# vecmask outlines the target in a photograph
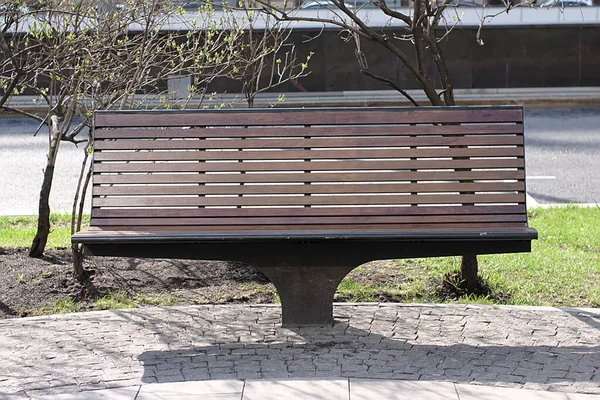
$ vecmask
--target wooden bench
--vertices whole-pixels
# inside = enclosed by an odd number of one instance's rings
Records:
[[[75,234],[71,241],[83,244],[91,255],[241,261],[254,265],[274,283],[282,302],[283,326],[332,324],[332,302],[336,288],[345,275],[357,266],[371,260],[460,255],[476,263],[477,254],[528,252],[538,233],[527,225],[522,107],[339,108],[321,109],[254,109],[183,111],[103,111],[95,113],[92,211],[89,231]]]

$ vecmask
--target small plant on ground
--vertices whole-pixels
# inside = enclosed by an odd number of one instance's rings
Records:
[[[80,312],[81,308],[80,304],[71,299],[62,299],[57,301],[53,304],[52,311],[54,313],[62,314],[67,313]]]
[[[131,298],[124,289],[120,291],[109,291],[107,295],[100,298],[91,304],[91,309],[96,310],[125,309],[128,308],[134,308],[136,305],[132,298]]]

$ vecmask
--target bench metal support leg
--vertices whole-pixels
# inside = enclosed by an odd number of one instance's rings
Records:
[[[282,309],[282,327],[301,326],[331,326],[333,322],[333,298],[339,284],[346,275],[356,267],[257,267],[260,271],[266,275],[275,286],[281,299]]]

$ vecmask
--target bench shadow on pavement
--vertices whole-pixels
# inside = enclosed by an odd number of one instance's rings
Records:
[[[600,345],[585,342],[580,346],[558,346],[544,345],[542,340],[539,345],[497,345],[498,337],[508,332],[484,333],[472,338],[479,344],[447,343],[448,339],[436,341],[436,332],[429,332],[416,328],[410,320],[403,328],[403,321],[396,322],[400,327],[384,335],[351,326],[346,318],[338,319],[332,328],[306,328],[284,329],[275,324],[270,326],[243,326],[238,322],[218,321],[224,338],[242,335],[239,341],[219,341],[217,337],[205,337],[187,347],[165,351],[148,351],[139,355],[138,360],[144,367],[142,382],[147,383],[175,382],[216,379],[263,379],[354,378],[444,381],[459,383],[476,383],[501,386],[517,386],[528,384],[529,388],[547,388],[560,391],[562,387],[577,385],[577,389],[563,390],[591,392],[585,388],[599,387],[600,379],[597,368],[600,363]],[[180,338],[170,337],[169,332],[164,332],[160,340],[175,344]],[[596,321],[583,321],[595,329],[600,329]],[[195,328],[180,327],[193,337]],[[417,338],[429,344],[414,344]],[[451,324],[447,329],[456,329],[456,324]]]

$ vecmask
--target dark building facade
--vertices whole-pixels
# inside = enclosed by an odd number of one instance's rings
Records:
[[[584,86],[600,86],[600,26],[567,26],[563,25],[539,26],[487,27],[482,32],[483,46],[476,43],[476,29],[455,29],[441,43],[455,88],[573,87]],[[343,42],[338,31],[319,32],[307,30],[296,30],[292,36],[301,58],[311,51],[315,53],[309,63],[310,76],[301,79],[299,83],[307,91],[333,91],[390,89],[383,84],[361,74],[355,58],[353,41]],[[378,44],[364,41],[362,46],[368,57],[369,67],[376,73],[392,78],[404,89],[418,89],[417,83],[405,66]],[[400,42],[408,55],[413,53],[410,42]],[[298,91],[297,87],[289,85],[287,91]],[[235,85],[225,88],[229,91],[236,91]],[[389,31],[390,35],[403,33],[399,31]],[[430,76],[436,75],[432,69]],[[276,91],[286,91],[284,87]]]

